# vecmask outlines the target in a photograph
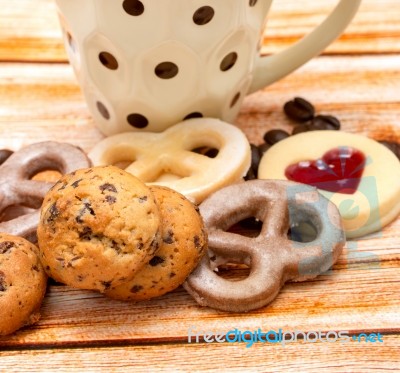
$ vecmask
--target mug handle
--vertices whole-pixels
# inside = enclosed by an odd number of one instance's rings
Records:
[[[253,93],[284,77],[311,59],[326,48],[330,44],[344,31],[355,15],[362,0],[341,0],[331,14],[317,28],[290,47],[277,54],[268,56],[258,56],[253,74],[253,79],[248,94]]]

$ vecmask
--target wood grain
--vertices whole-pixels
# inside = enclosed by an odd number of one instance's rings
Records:
[[[97,293],[75,289],[51,283],[42,308],[42,317],[37,325],[25,328],[11,336],[0,338],[0,372],[107,371],[206,371],[221,370],[258,372],[295,371],[397,371],[400,364],[400,217],[381,231],[349,243],[332,270],[308,282],[286,284],[277,298],[269,306],[247,314],[229,314],[198,306],[182,288],[153,301],[134,304],[110,300]],[[341,120],[343,131],[363,134],[378,140],[400,141],[400,2],[396,0],[363,0],[359,13],[344,34],[319,57],[312,60],[294,73],[269,87],[246,98],[236,122],[252,143],[261,143],[263,134],[273,128],[292,129],[292,124],[283,114],[282,105],[297,95],[313,101],[318,113],[335,115]],[[54,0],[0,0],[0,148],[18,149],[27,144],[47,140],[65,141],[80,146],[88,152],[103,136],[96,128],[65,55]],[[347,330],[351,333],[378,332],[383,333],[384,343],[306,343],[302,341],[284,346],[258,343],[247,349],[243,344],[228,344],[186,343],[190,326],[197,330],[227,331],[233,328],[253,330],[257,328],[312,331]],[[296,41],[323,20],[338,0],[275,0],[264,38],[263,53],[275,53]]]
[[[318,112],[337,116],[342,122],[344,131],[360,133],[381,140],[400,141],[400,130],[398,95],[400,91],[400,54],[387,56],[327,56],[316,58],[291,75],[263,90],[246,98],[237,121],[238,126],[243,129],[251,142],[260,143],[266,130],[278,127],[291,131],[292,125],[283,113],[282,108],[284,103],[296,96],[302,96],[314,103]],[[89,150],[103,137],[96,128],[86,106],[71,67],[63,64],[31,64],[1,63],[0,68],[0,145],[18,148],[28,143],[51,139],[68,141]],[[9,135],[12,122],[12,136]]]
[[[174,372],[207,372],[211,371],[248,372],[298,372],[301,366],[301,372],[362,372],[397,371],[400,362],[398,352],[400,337],[395,335],[383,335],[383,343],[354,342],[342,343],[338,342],[334,343],[323,342],[309,343],[302,341],[285,345],[267,344],[257,343],[248,348],[242,343],[183,344],[151,345],[136,346],[128,345],[110,348],[89,348],[68,350],[64,349],[26,351],[8,351],[0,352],[1,365],[0,372],[12,372],[16,365],[19,373],[28,372],[51,372],[88,371],[125,372],[129,371]]]
[[[54,0],[18,0],[14,1],[0,0],[0,61],[16,61],[61,62],[66,61],[66,56],[61,39],[61,34]],[[400,3],[396,0],[363,0],[360,10],[352,23],[343,36],[326,50],[324,54],[359,54],[363,53],[374,54],[396,53],[400,51],[400,25],[398,21],[400,12]],[[274,53],[285,48],[294,43],[320,23],[339,1],[335,0],[314,1],[310,0],[275,0],[270,15],[267,29],[265,33],[263,53]]]

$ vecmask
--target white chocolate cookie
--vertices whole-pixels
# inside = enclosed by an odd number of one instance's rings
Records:
[[[324,190],[316,184],[311,184],[318,187],[320,192],[339,208],[343,221],[347,238],[359,237],[378,230],[395,219],[400,212],[400,162],[392,152],[377,142],[364,136],[342,132],[332,131],[313,131],[299,134],[284,140],[271,147],[264,155],[260,163],[258,173],[260,179],[277,179],[288,180],[287,168],[298,163],[300,167],[308,168],[310,161],[319,160],[316,167],[334,167],[328,163],[321,164],[321,160],[327,152],[336,149],[350,149],[357,150],[365,155],[365,164],[360,166],[356,172],[361,175],[357,181],[358,185],[357,190],[351,194]],[[344,169],[347,162],[342,160]],[[325,184],[321,181],[321,186]]]
[[[161,133],[122,133],[105,139],[95,146],[90,153],[89,157],[95,165],[118,165],[148,184],[165,186],[180,192],[193,202],[199,203],[212,193],[221,188],[238,181],[246,174],[250,166],[251,158],[250,145],[244,134],[236,127],[216,119],[206,118],[186,120]],[[219,153],[213,158],[199,153],[193,150],[205,147],[216,149]]]

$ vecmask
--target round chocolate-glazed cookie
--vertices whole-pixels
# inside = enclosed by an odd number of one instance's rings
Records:
[[[106,166],[79,170],[61,178],[46,196],[41,211],[41,217],[38,229],[38,237],[41,259],[49,276],[62,283],[79,288],[97,290],[102,292],[132,279],[137,271],[152,258],[160,243],[161,216],[153,196],[148,187],[132,175],[116,167]]]
[[[109,290],[105,294],[112,298],[123,300],[141,301],[160,296],[177,288],[196,267],[206,251],[208,240],[202,219],[196,207],[181,194],[167,187],[151,186],[151,190],[159,207],[162,217],[162,242],[160,248],[147,264],[139,271],[131,281]]]
[[[9,335],[24,326],[30,325],[38,321],[40,317],[39,310],[46,290],[47,278],[39,259],[39,253],[37,247],[28,241],[22,238],[2,233],[0,233],[0,336]]]

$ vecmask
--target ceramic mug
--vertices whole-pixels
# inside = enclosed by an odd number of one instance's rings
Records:
[[[135,130],[159,132],[185,119],[197,117],[216,117],[228,122],[233,122],[239,111],[242,100],[246,95],[266,86],[290,73],[319,53],[339,36],[355,15],[361,0],[341,0],[324,22],[301,40],[280,53],[270,56],[260,56],[259,51],[261,46],[267,15],[273,0],[61,0],[56,0],[69,60],[75,71],[89,108],[99,129],[106,135]]]

